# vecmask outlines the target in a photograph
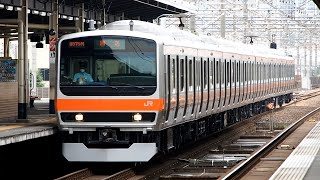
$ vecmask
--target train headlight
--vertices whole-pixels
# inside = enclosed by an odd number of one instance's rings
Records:
[[[142,119],[142,115],[139,113],[137,113],[133,115],[133,120],[136,121],[141,121]]]
[[[75,120],[78,121],[83,121],[83,114],[80,113],[75,115]]]

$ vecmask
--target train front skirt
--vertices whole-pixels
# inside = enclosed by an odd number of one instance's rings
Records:
[[[92,148],[88,148],[82,143],[62,143],[62,152],[64,156],[68,161],[73,162],[77,161],[78,162],[146,162],[150,160],[157,152],[156,143],[134,143],[128,148],[116,148],[108,149]]]

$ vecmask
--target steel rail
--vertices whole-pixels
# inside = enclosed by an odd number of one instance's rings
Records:
[[[272,140],[260,149],[246,160],[240,164],[229,173],[223,177],[222,176],[222,180],[237,179],[239,179],[247,170],[252,168],[260,159],[261,158],[268,153],[273,149],[289,135],[302,124],[306,119],[310,117],[316,113],[320,110],[320,107],[318,107],[301,118],[294,123],[289,126],[280,133]]]

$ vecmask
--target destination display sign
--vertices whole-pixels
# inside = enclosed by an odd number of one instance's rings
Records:
[[[126,41],[123,39],[117,39],[109,38],[111,39],[107,39],[95,40],[95,41],[94,45],[95,49],[103,49],[120,50],[125,50],[125,45]]]
[[[70,41],[68,45],[69,48],[85,48],[85,42],[83,41]]]

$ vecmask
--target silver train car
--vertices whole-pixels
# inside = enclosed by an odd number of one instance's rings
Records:
[[[274,50],[257,50],[254,46],[238,45],[205,37],[201,37],[188,32],[176,29],[169,30],[151,23],[136,21],[131,22],[124,20],[108,24],[102,29],[65,35],[59,39],[57,50],[57,77],[55,106],[59,121],[58,125],[63,138],[62,153],[67,160],[73,162],[147,162],[156,155],[171,151],[257,114],[266,111],[268,104],[281,105],[290,102],[295,85],[294,72],[294,60],[290,57],[281,56]],[[81,79],[76,74],[80,68],[86,70],[86,76]]]

